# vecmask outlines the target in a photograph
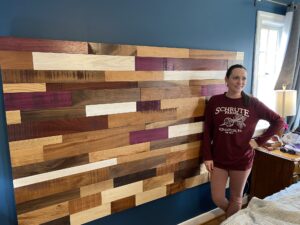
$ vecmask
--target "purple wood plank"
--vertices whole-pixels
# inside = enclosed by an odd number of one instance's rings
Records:
[[[151,111],[160,110],[161,105],[159,100],[156,100],[152,101],[138,101],[137,104],[137,111]]]
[[[147,57],[135,57],[135,70],[138,71],[163,71],[165,67],[166,61],[166,59],[165,58]]]
[[[88,82],[84,83],[47,83],[46,86],[46,90],[49,91],[71,91],[75,90],[92,89],[120,89],[133,88],[137,88],[138,86],[138,82],[92,82]]]
[[[202,59],[189,59],[171,58],[167,58],[167,62],[165,70],[227,70],[227,60],[222,60]]]
[[[201,96],[210,96],[218,94],[221,94],[225,92],[226,90],[227,92],[227,86],[226,88],[225,84],[216,84],[212,85],[205,85],[201,86],[200,93]]]
[[[89,117],[72,119],[58,120],[53,121],[31,122],[25,122],[20,124],[8,125],[8,135],[9,141],[23,140],[27,139],[43,137],[73,133],[89,131],[104,129],[108,128],[108,116],[97,116],[95,117]]]
[[[88,54],[88,43],[86,42],[64,41],[55,40],[37,39],[23,38],[9,37],[0,37],[0,50],[26,51],[30,51],[35,52],[35,51],[42,52],[66,53],[68,53]]]
[[[168,127],[163,127],[165,128],[159,128],[147,130],[143,130],[130,132],[130,144],[134,144],[151,141],[165,139],[169,138],[168,137]]]
[[[46,92],[26,93],[10,93],[4,94],[5,109],[8,111],[9,110],[15,110],[22,109],[20,110],[39,109],[51,108],[60,107],[64,107],[71,106],[72,104],[72,97],[71,92],[60,91],[62,92],[44,93]]]

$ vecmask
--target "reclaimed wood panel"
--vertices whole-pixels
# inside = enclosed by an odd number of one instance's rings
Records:
[[[242,63],[244,53],[180,48],[173,48],[81,42],[4,37],[0,37],[0,62],[4,93],[4,99],[17,213],[19,224],[42,224],[46,225],[81,224],[155,200],[204,183],[210,179],[202,163],[200,147],[202,138],[204,114],[206,99],[212,95],[226,91],[224,84],[225,70],[234,63]]]
[[[120,56],[98,55],[84,55],[82,54],[48,53],[32,52],[33,66],[34,70],[81,70],[106,71],[104,70],[113,71],[134,71],[134,57],[128,56]],[[6,69],[6,67],[3,68]]]
[[[27,38],[7,37],[0,37],[0,50],[23,51],[47,52],[64,53],[68,53],[87,54],[88,52],[88,46],[87,42],[64,41],[58,40],[36,39]]]
[[[0,61],[1,69],[33,69],[33,64],[32,53],[30,52],[10,51],[0,51]]]

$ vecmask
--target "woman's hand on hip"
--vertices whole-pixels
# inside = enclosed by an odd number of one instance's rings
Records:
[[[208,160],[204,161],[204,164],[206,168],[208,171],[209,172],[211,173],[213,171],[214,165],[213,160]]]
[[[255,140],[253,139],[251,139],[249,143],[252,148],[254,149],[258,147],[259,147],[259,146]]]

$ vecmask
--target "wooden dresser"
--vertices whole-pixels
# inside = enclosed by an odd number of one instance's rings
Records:
[[[251,179],[250,198],[254,196],[259,198],[263,198],[281,190],[295,182],[300,181],[300,156],[286,153],[283,153],[279,150],[269,151],[263,148],[256,149],[256,153],[252,171]]]

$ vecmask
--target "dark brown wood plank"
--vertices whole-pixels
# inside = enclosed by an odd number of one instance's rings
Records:
[[[33,138],[43,137],[81,132],[88,131],[99,130],[108,128],[108,120],[107,116],[97,116],[93,117],[89,117],[72,119],[58,120],[52,121],[30,122],[26,122],[19,124],[8,125],[8,133],[9,141],[23,140]]]
[[[67,168],[82,165],[89,163],[89,158],[88,154],[84,154],[78,156],[60,159],[55,160],[51,160],[39,163],[31,164],[12,168],[13,170],[13,175],[14,179],[30,176],[48,172]]]
[[[89,54],[105,55],[109,55],[128,56],[135,56],[137,52],[136,46],[134,45],[127,45],[111,44],[99,43],[95,43],[89,42],[88,45]]]
[[[66,53],[88,54],[88,46],[87,42],[64,41],[59,40],[39,39],[24,38],[10,37],[0,37],[0,50],[26,51],[33,52],[43,52]]]
[[[131,196],[118,200],[111,202],[111,209],[112,213],[114,213],[122,211],[126,209],[127,209],[131,208],[135,206],[135,196]]]
[[[119,177],[117,177],[113,179],[114,185],[114,187],[117,187],[132,183],[149,178],[156,176],[156,169],[154,168],[152,169],[146,170],[131,174]]]
[[[70,216],[66,216],[61,218],[48,222],[40,224],[42,225],[70,225]]]
[[[175,194],[175,193],[185,190],[185,186],[184,181],[179,181],[181,182],[176,182],[172,184],[167,185],[167,195]]]
[[[105,81],[105,72],[101,71],[60,71],[42,70],[38,70],[6,69],[2,68],[2,77],[3,83],[50,83],[69,82],[74,83],[74,82],[78,83],[85,82],[83,83],[90,82],[98,82]]]

